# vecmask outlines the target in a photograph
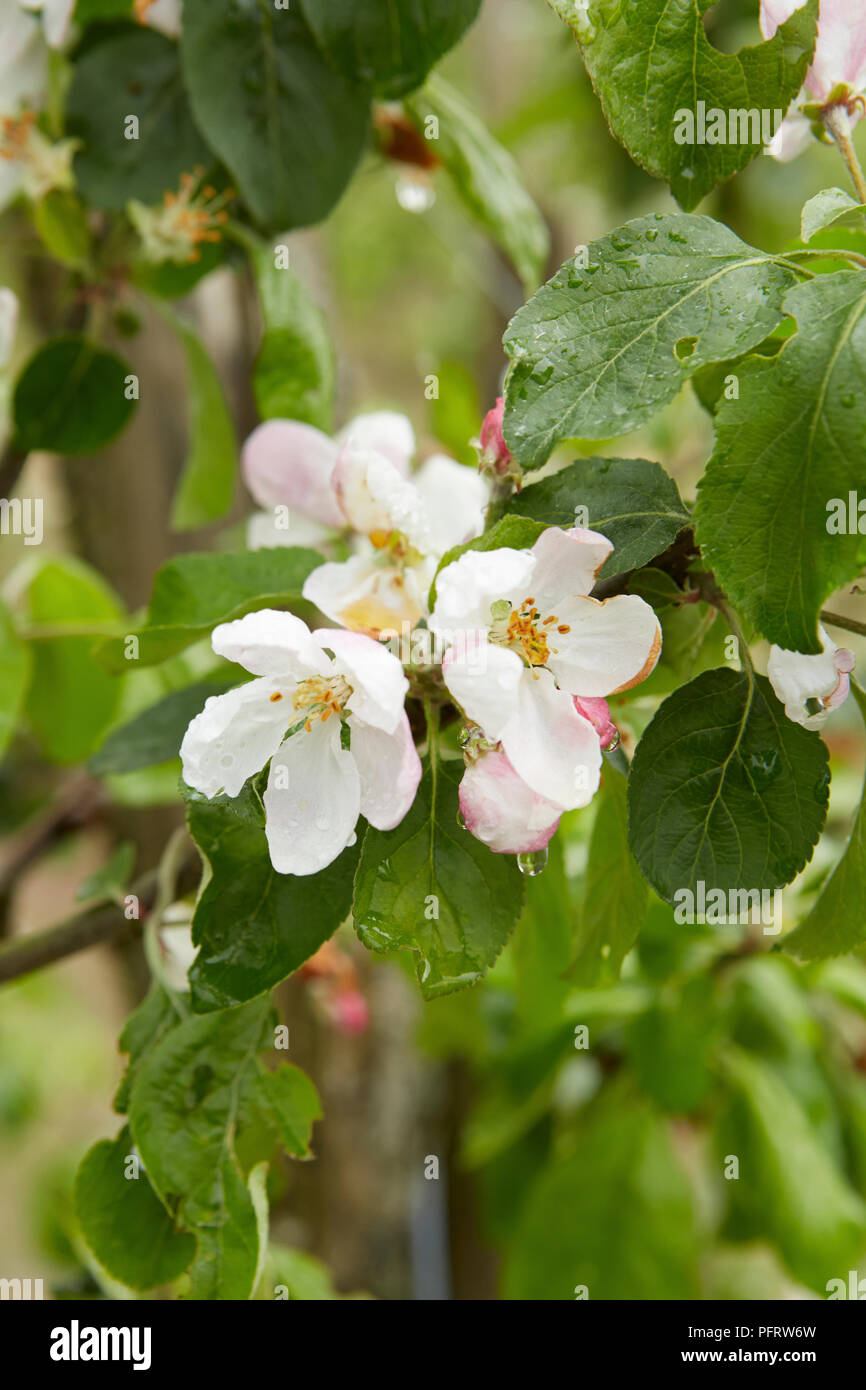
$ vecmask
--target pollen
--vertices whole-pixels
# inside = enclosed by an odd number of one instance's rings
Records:
[[[518,609],[513,610],[508,620],[506,638],[506,644],[518,650],[529,667],[542,666],[546,664],[550,655],[546,634],[537,625],[538,613],[532,598],[526,598]]]
[[[563,635],[568,634],[571,630],[569,625],[564,624],[557,627],[557,632]]]
[[[280,701],[283,699],[283,695],[279,692],[273,692],[270,697],[270,702],[275,703]]]

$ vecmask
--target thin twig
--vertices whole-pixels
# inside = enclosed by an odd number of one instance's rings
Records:
[[[866,637],[866,624],[843,615],[836,614],[827,610],[821,610],[820,617],[822,622]]]

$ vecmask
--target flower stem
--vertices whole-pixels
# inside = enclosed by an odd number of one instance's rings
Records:
[[[822,609],[820,616],[822,622],[866,637],[866,624],[851,618]]]
[[[831,137],[838,147],[848,169],[861,204],[866,204],[866,178],[855,150],[852,138],[852,127],[847,109],[842,105],[837,104],[829,108],[823,115],[824,125]]]

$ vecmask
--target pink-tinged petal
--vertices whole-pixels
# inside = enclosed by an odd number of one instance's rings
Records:
[[[600,570],[614,547],[606,537],[594,531],[577,527],[566,530],[552,526],[539,537],[532,549],[536,564],[532,582],[532,593],[542,618],[551,612],[556,612],[566,599],[589,594]]]
[[[563,810],[532,790],[518,775],[504,752],[490,750],[469,764],[461,782],[459,792],[460,808],[467,830],[494,852],[514,854],[535,852],[545,848],[559,824]]]
[[[654,668],[661,650],[661,628],[652,607],[637,595],[620,595],[600,603],[589,598],[579,598],[560,606],[558,626],[551,628],[549,642],[557,653],[551,655],[548,664],[560,686],[573,695],[602,697],[628,689],[646,678]],[[570,631],[561,632],[563,625]]]
[[[504,728],[517,716],[520,685],[526,668],[516,653],[490,643],[477,648],[461,651],[455,646],[446,653],[442,665],[443,677],[447,688],[470,721],[479,725],[489,739],[498,742]]]
[[[194,718],[188,727],[180,748],[183,776],[187,784],[210,798],[222,792],[230,796],[237,796],[248,778],[261,770],[279,746],[292,717],[291,690],[281,689],[273,680],[262,678],[208,699],[201,713]],[[272,695],[281,695],[280,699],[272,700]]]
[[[426,540],[421,499],[416,489],[385,456],[373,450],[359,448],[352,440],[340,449],[333,475],[333,485],[345,519],[354,530],[383,543],[394,530],[406,534],[415,545]],[[423,543],[418,548],[426,549]]]
[[[263,798],[266,816],[266,835],[272,864],[276,872],[304,876],[319,872],[336,859],[352,838],[360,811],[360,779],[355,760],[350,752],[341,748],[339,719],[316,721],[309,732],[303,730],[284,741],[272,759],[267,789]]]
[[[404,711],[393,733],[388,733],[350,717],[351,741],[351,754],[355,760],[361,780],[360,811],[372,825],[379,830],[391,830],[401,822],[411,807],[421,776],[421,764],[414,744],[408,719]]]
[[[331,480],[338,453],[337,445],[326,435],[312,426],[296,421],[275,419],[264,422],[253,431],[244,444],[241,459],[242,473],[248,490],[260,505],[270,507],[281,505],[334,529],[341,529],[345,523],[333,489]]]
[[[584,698],[574,697],[575,710],[592,724],[598,735],[602,749],[606,749],[615,745],[619,739],[619,731],[610,719],[609,707],[607,701],[602,698]]]
[[[788,162],[799,156],[813,141],[811,123],[796,107],[792,107],[778,128],[773,138],[766,147],[766,153],[780,162]]]
[[[403,716],[404,702],[409,686],[400,661],[380,643],[358,632],[322,628],[314,631],[313,636],[319,645],[334,652],[336,669],[344,674],[353,690],[347,708],[357,719],[388,734],[394,734]]]
[[[836,647],[822,625],[818,630],[823,649],[822,653],[814,655],[797,653],[774,645],[770,649],[767,674],[776,696],[784,706],[786,717],[808,729],[818,729],[823,726],[830,711],[843,703],[850,690],[849,672],[854,669],[854,655],[849,649]],[[824,708],[810,715],[807,702],[818,700]]]
[[[807,73],[804,85],[815,100],[824,102],[839,83],[847,83],[856,91],[861,91],[866,83],[866,11],[861,0],[820,0],[817,42],[811,67]],[[805,0],[761,0],[760,24],[764,38],[771,38],[779,27],[803,4]]]
[[[533,673],[525,667],[518,691],[517,713],[501,733],[501,743],[516,772],[536,792],[564,811],[588,805],[599,785],[602,758],[598,736],[591,723],[578,713],[570,696],[557,688],[549,672]]]
[[[485,509],[489,500],[489,488],[476,469],[469,468],[442,454],[437,454],[428,458],[411,480],[421,496],[424,506],[424,516],[431,549],[439,557],[452,547],[473,539],[481,534],[484,527]]]
[[[498,397],[494,407],[487,412],[482,425],[480,437],[482,452],[482,461],[500,475],[506,474],[514,467],[514,461],[505,439],[503,430],[504,410],[504,397]]]
[[[315,674],[327,674],[331,665],[304,622],[292,614],[273,609],[262,609],[231,622],[219,625],[212,632],[213,651],[227,660],[239,664],[254,675],[300,680]]]
[[[304,583],[303,596],[329,618],[349,628],[375,637],[382,631],[396,631],[399,635],[405,622],[413,629],[425,612],[423,588],[415,585],[413,571],[382,566],[374,553],[356,555],[345,562],[329,562],[315,569]]]
[[[800,8],[805,4],[807,0],[761,0],[760,7],[760,26],[763,37],[768,40],[775,35],[777,29],[783,24]]]
[[[490,603],[504,598],[516,604],[533,592],[528,586],[534,575],[535,561],[531,552],[504,547],[488,551],[469,551],[439,573],[436,579],[436,604],[430,620],[430,628],[440,634],[486,629],[491,625]]]
[[[408,475],[410,461],[414,455],[416,445],[412,424],[406,416],[395,412],[382,411],[358,415],[337,434],[338,447],[350,442],[353,449],[376,452],[390,461],[404,477]]]

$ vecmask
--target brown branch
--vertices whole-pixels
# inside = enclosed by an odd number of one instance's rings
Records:
[[[0,895],[6,892],[19,874],[59,837],[67,831],[87,823],[106,803],[107,799],[103,785],[86,775],[74,775],[57,790],[50,805],[0,845]]]
[[[94,945],[136,934],[156,901],[158,890],[158,871],[153,870],[131,884],[129,893],[138,899],[139,918],[131,920],[126,918],[123,907],[113,902],[99,904],[45,931],[13,939],[0,948],[0,983],[6,983]],[[176,892],[178,899],[195,890],[200,880],[201,862],[196,852],[191,852],[184,860],[177,878]]]
[[[0,497],[11,498],[20,474],[29,454],[16,449],[9,445],[3,452],[0,458]]]

